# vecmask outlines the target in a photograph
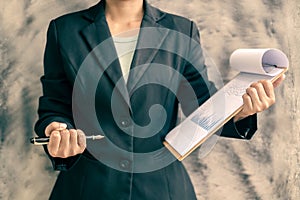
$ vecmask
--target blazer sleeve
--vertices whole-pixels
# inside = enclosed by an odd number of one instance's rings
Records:
[[[35,125],[35,131],[38,136],[43,137],[45,136],[45,129],[50,123],[55,121],[58,122],[66,123],[69,129],[75,128],[74,123],[72,119],[72,86],[70,82],[67,78],[59,48],[57,36],[57,32],[56,28],[55,21],[51,21],[47,33],[47,39],[44,56],[44,74],[41,79],[43,94],[39,99],[38,112],[39,118]],[[47,145],[44,145],[44,149],[51,161],[55,170],[66,170],[70,168],[78,159],[80,155],[75,156],[67,158],[55,158],[51,156],[48,152]]]
[[[207,71],[204,60],[204,58],[200,42],[200,35],[197,27],[194,22],[191,22],[191,28],[190,33],[191,43],[197,43],[197,45],[190,45],[189,50],[189,60],[198,60],[195,62],[187,62],[187,63],[183,72],[184,77],[189,81],[185,82],[181,82],[179,89],[179,96],[181,100],[181,106],[184,113],[187,116],[197,108],[192,105],[196,105],[193,101],[197,100],[197,106],[199,106],[205,102],[208,98],[217,91],[216,87],[212,82],[208,80]],[[236,138],[243,139],[249,139],[253,136],[257,129],[257,116],[256,114],[234,123],[232,119],[224,125],[221,131],[220,135],[226,137]],[[197,98],[192,99],[190,94],[188,94],[188,90],[189,86],[186,84],[189,84],[193,89]]]

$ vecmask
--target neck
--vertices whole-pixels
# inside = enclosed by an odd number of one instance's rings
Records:
[[[143,15],[143,0],[106,0],[105,14],[108,19],[115,22],[125,22],[138,21],[142,19]]]

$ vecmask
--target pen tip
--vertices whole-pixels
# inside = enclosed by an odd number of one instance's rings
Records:
[[[34,144],[34,138],[30,138],[30,143]]]
[[[95,137],[94,135],[94,140],[98,140],[104,138],[104,136],[100,135],[96,135]]]

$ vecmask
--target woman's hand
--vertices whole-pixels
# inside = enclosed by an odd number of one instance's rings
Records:
[[[243,101],[244,103],[242,109],[234,118],[234,122],[235,122],[249,116],[259,112],[261,112],[267,109],[275,103],[275,97],[274,88],[278,86],[282,83],[285,78],[284,74],[281,76],[272,84],[271,81],[266,80],[262,80],[255,83],[251,84],[249,88],[247,88],[246,92],[243,96]]]
[[[78,154],[82,154],[86,147],[86,142],[85,135],[81,130],[77,130],[73,129],[67,130],[67,125],[63,123],[56,122],[52,122],[46,127],[45,132],[46,136],[49,136],[50,138],[48,145],[47,145],[49,153],[52,157],[56,157],[65,158],[77,155]]]

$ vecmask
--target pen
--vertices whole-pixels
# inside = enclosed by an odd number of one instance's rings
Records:
[[[45,145],[49,143],[49,137],[34,137],[30,139],[30,143],[32,143],[34,145]],[[93,135],[91,136],[86,136],[86,140],[99,140],[104,138],[104,136],[100,135]]]

